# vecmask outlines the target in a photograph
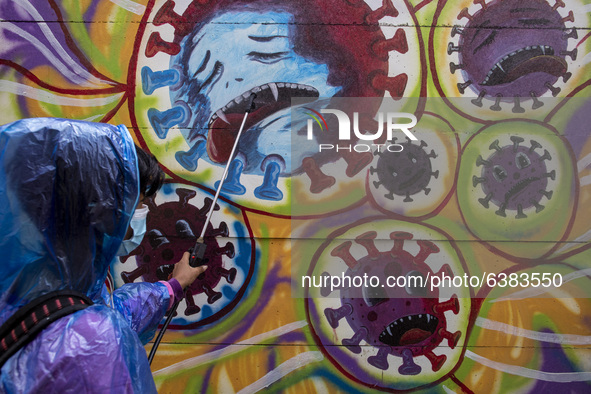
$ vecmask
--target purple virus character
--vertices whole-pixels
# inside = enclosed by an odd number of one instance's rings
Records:
[[[445,355],[436,355],[433,351],[444,339],[452,350],[457,344],[461,336],[460,330],[452,333],[447,330],[445,311],[459,312],[460,304],[456,295],[443,302],[439,302],[439,289],[430,290],[429,286],[422,286],[410,277],[421,277],[426,280],[433,275],[452,275],[449,265],[443,265],[438,273],[433,273],[430,267],[425,261],[431,254],[439,252],[439,248],[432,242],[418,239],[419,251],[415,256],[403,249],[404,242],[413,238],[412,234],[405,232],[391,232],[390,237],[394,242],[392,249],[384,252],[378,251],[374,242],[378,234],[372,230],[356,237],[355,241],[367,250],[368,255],[358,260],[350,253],[351,241],[344,242],[331,251],[331,255],[341,259],[349,266],[344,276],[350,276],[353,282],[355,277],[374,276],[381,278],[381,285],[362,287],[341,287],[340,292],[341,305],[338,309],[328,308],[324,310],[325,317],[332,328],[336,328],[345,320],[354,332],[353,337],[342,339],[342,344],[350,351],[357,354],[361,353],[361,342],[365,341],[369,345],[376,348],[378,353],[367,358],[368,363],[378,369],[385,370],[389,369],[388,354],[402,358],[402,364],[397,371],[403,375],[415,375],[421,372],[421,367],[414,362],[414,358],[423,355],[429,360],[433,371],[438,371],[448,359]],[[402,288],[383,285],[388,276],[394,277],[407,276],[407,286]]]
[[[376,167],[370,167],[370,175],[376,175],[378,180],[372,182],[375,188],[383,187],[389,192],[384,195],[390,200],[394,200],[395,196],[405,196],[403,202],[413,202],[411,196],[422,191],[428,196],[431,189],[427,187],[432,177],[437,178],[439,174],[438,170],[432,172],[432,166],[431,159],[438,157],[432,149],[430,153],[426,152],[427,143],[421,140],[420,145],[413,144],[407,136],[408,142],[400,144],[404,149],[400,152],[391,152],[387,150],[374,152],[375,155],[379,156]],[[396,138],[392,139],[395,143]]]
[[[492,202],[498,209],[495,213],[500,216],[506,217],[506,210],[517,211],[515,218],[519,219],[528,217],[522,212],[526,209],[535,207],[536,214],[545,208],[540,203],[543,197],[549,200],[552,196],[553,191],[547,191],[548,183],[548,178],[555,180],[555,170],[548,172],[546,161],[553,160],[550,154],[546,149],[542,155],[535,151],[543,146],[534,140],[530,141],[530,147],[521,146],[520,144],[525,139],[515,136],[510,137],[513,144],[501,148],[497,139],[488,148],[494,151],[486,160],[479,155],[476,161],[476,166],[482,166],[481,177],[473,176],[473,183],[475,187],[480,184],[486,196],[478,201],[487,209]]]
[[[188,249],[193,246],[202,230],[207,215],[213,202],[210,198],[205,198],[203,207],[199,208],[188,202],[197,195],[193,190],[178,187],[175,191],[179,198],[179,202],[167,202],[157,206],[153,199],[146,199],[146,204],[149,208],[146,225],[148,230],[141,244],[130,255],[120,259],[124,264],[130,256],[134,256],[139,267],[129,272],[122,272],[121,277],[125,283],[129,283],[141,277],[148,282],[155,282],[168,279],[174,267]],[[186,316],[197,314],[202,309],[195,304],[194,296],[201,294],[206,294],[208,304],[213,304],[222,298],[223,294],[215,289],[223,278],[229,285],[233,283],[236,278],[237,270],[233,267],[228,269],[224,267],[223,255],[232,260],[235,254],[235,247],[230,241],[221,246],[216,238],[223,237],[228,237],[229,228],[225,222],[221,222],[217,229],[209,222],[204,241],[207,246],[205,257],[208,269],[195,280],[186,290],[186,308],[184,312]],[[217,203],[214,210],[219,210]]]
[[[448,46],[448,55],[458,52],[459,64],[450,63],[451,74],[460,69],[465,81],[457,84],[458,90],[463,95],[467,88],[472,88],[479,97],[471,101],[475,106],[483,107],[482,98],[487,97],[496,101],[489,109],[500,112],[503,98],[513,100],[514,106],[512,112],[521,114],[526,110],[520,106],[520,100],[533,99],[532,109],[536,109],[544,105],[537,98],[549,91],[556,97],[561,89],[554,84],[561,78],[565,83],[572,75],[568,70],[567,56],[576,61],[577,49],[567,50],[569,38],[577,38],[576,28],[566,29],[565,21],[575,21],[571,10],[566,18],[560,15],[558,9],[566,5],[559,0],[553,5],[544,0],[494,0],[487,3],[485,0],[474,0],[474,4],[479,4],[482,8],[470,16],[467,7],[461,10],[457,19],[466,18],[468,21],[464,27],[455,26],[451,32],[451,37],[460,36],[456,46],[452,41]]]

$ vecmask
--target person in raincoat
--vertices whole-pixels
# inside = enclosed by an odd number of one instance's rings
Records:
[[[0,127],[0,323],[5,324],[17,311],[30,302],[55,291],[75,291],[89,298],[93,304],[52,322],[6,360],[0,370],[0,392],[87,393],[99,392],[126,393],[146,393],[157,392],[143,345],[153,337],[159,323],[176,298],[182,298],[182,289],[190,284],[206,267],[191,268],[188,264],[188,253],[176,264],[170,282],[126,284],[113,292],[111,305],[105,286],[105,278],[110,264],[121,249],[124,238],[133,238],[132,218],[144,195],[154,193],[162,181],[161,176],[139,171],[145,169],[129,131],[123,126],[50,118],[22,119]]]

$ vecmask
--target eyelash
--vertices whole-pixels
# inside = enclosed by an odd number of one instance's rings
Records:
[[[483,48],[492,44],[496,35],[496,31],[493,31],[478,47],[474,49],[473,54],[474,54],[479,50]]]
[[[266,64],[273,64],[287,58],[288,52],[265,53],[257,52],[251,52],[247,55],[249,59],[255,61]]]
[[[214,66],[214,68],[212,72],[211,77],[214,77],[218,75],[221,71],[222,67],[222,63],[218,62],[216,62]]]

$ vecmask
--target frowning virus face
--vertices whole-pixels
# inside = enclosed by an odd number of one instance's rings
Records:
[[[284,168],[290,168],[291,143],[289,109],[292,97],[305,97],[332,96],[341,89],[328,84],[329,67],[305,58],[294,51],[292,16],[288,12],[227,12],[216,17],[195,34],[189,35],[181,45],[185,49],[171,60],[172,66],[181,69],[187,81],[180,89],[171,93],[173,102],[184,101],[193,112],[185,137],[190,141],[201,135],[207,135],[207,152],[210,162],[224,163],[228,160],[235,137],[245,113],[252,93],[256,94],[255,104],[256,108],[249,116],[245,129],[250,131],[244,135],[244,149],[240,150],[246,160],[244,172],[261,173],[260,162],[270,154],[277,155]]]
[[[491,248],[522,258],[537,258],[545,253],[569,231],[569,222],[573,219],[575,199],[570,197],[575,187],[573,175],[576,171],[576,164],[570,147],[554,128],[532,121],[503,121],[481,129],[464,147],[458,177],[458,202],[466,225],[481,241],[490,242]],[[501,241],[511,241],[516,239],[535,240],[541,244],[535,251],[512,242],[496,242]]]
[[[511,136],[512,145],[500,147],[498,139],[491,144],[490,149],[494,151],[486,160],[479,156],[476,164],[482,167],[482,177],[473,177],[474,185],[482,184],[482,190],[487,196],[478,200],[487,209],[490,201],[499,209],[494,212],[500,216],[507,216],[507,210],[517,211],[515,218],[520,219],[528,217],[523,210],[535,207],[536,214],[545,208],[540,202],[544,197],[548,200],[552,198],[553,191],[547,191],[548,179],[555,180],[556,170],[548,171],[545,163],[552,160],[550,153],[545,149],[542,155],[535,150],[541,151],[543,147],[534,140],[530,140],[531,147],[519,145],[525,140],[517,136]]]

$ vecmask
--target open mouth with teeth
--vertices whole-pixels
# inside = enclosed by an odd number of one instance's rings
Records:
[[[557,77],[564,75],[567,69],[567,62],[562,58],[554,55],[554,50],[551,46],[537,45],[525,47],[506,55],[492,67],[485,78],[480,84],[483,86],[492,86],[499,85],[511,82],[525,75],[537,72],[544,72]]]
[[[312,86],[293,83],[279,82],[260,85],[250,90],[237,97],[215,113],[211,118],[208,125],[207,152],[212,161],[218,163],[224,163],[228,161],[235,141],[253,93],[256,95],[254,102],[254,110],[250,112],[244,126],[245,131],[265,118],[291,105],[291,99],[295,97],[319,97],[319,91]]]
[[[382,332],[379,336],[379,340],[383,343],[394,347],[411,345],[420,343],[434,334],[440,321],[435,316],[428,314],[417,314],[402,317],[390,323]]]

